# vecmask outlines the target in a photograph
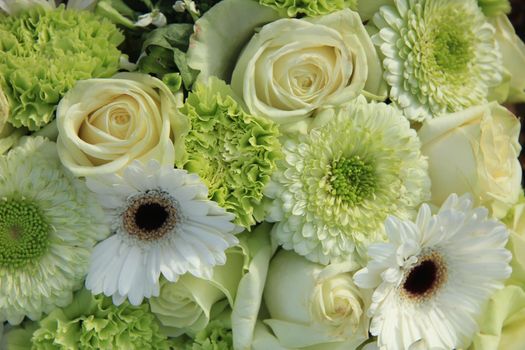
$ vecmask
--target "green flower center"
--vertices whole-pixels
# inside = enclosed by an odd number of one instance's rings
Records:
[[[364,199],[370,196],[375,192],[376,186],[376,179],[375,170],[373,165],[365,161],[358,156],[353,156],[349,158],[342,158],[338,160],[334,160],[331,166],[331,173],[330,182],[333,195],[338,197],[352,205],[357,205]]]
[[[443,70],[450,72],[458,72],[464,70],[473,57],[473,53],[471,47],[471,41],[467,34],[461,32],[462,27],[456,26],[446,26],[439,30],[434,40],[434,57],[437,64]]]
[[[48,236],[51,228],[42,215],[39,208],[34,204],[28,201],[22,200],[8,200],[0,202],[0,266],[5,267],[17,268],[22,267],[42,256],[47,250],[49,241]]]

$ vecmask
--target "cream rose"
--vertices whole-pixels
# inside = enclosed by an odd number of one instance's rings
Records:
[[[368,320],[365,311],[370,299],[369,295],[357,288],[353,282],[351,272],[357,267],[350,264],[334,264],[326,266],[313,263],[291,251],[281,251],[271,262],[264,294],[264,298],[271,318],[263,321],[271,328],[281,346],[288,348],[304,348],[314,346],[319,349],[323,349],[326,345],[330,348],[354,349],[368,338]]]
[[[174,152],[173,138],[178,141],[178,135],[184,131],[187,122],[175,111],[182,101],[182,96],[178,100],[163,82],[146,74],[134,73],[120,73],[109,79],[91,79],[78,82],[64,97],[59,103],[57,111],[57,125],[59,133],[57,144],[58,152],[63,165],[78,176],[114,173],[118,172],[135,159],[144,161],[155,159],[164,164],[174,164]]]
[[[357,13],[347,9],[321,17],[301,19],[281,19],[263,26],[261,30],[251,38],[239,58],[233,72],[231,84],[235,92],[242,96],[251,113],[267,117],[280,124],[303,122],[321,107],[329,107],[344,104],[361,93],[372,95],[384,95],[386,88],[382,79],[382,69],[378,55]]]
[[[473,194],[477,204],[488,207],[494,216],[502,218],[518,199],[521,186],[521,168],[518,157],[521,148],[518,140],[520,129],[520,122],[510,111],[495,103],[490,103],[447,115],[427,121],[421,128],[418,133],[422,143],[422,153],[428,157],[432,200],[433,204],[440,206],[451,193],[463,194],[469,192]]]

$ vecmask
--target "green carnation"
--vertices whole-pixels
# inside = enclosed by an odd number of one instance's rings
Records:
[[[120,51],[116,47],[125,39],[117,28],[109,21],[87,11],[67,10],[62,6],[54,10],[37,7],[32,8],[15,16],[0,15],[0,84],[8,98],[11,108],[9,122],[16,127],[25,126],[32,130],[37,130],[52,120],[55,107],[59,100],[78,80],[96,77],[107,77],[113,75],[119,68]]]
[[[263,195],[262,190],[269,181],[280,152],[277,126],[267,119],[246,113],[234,98],[230,87],[217,78],[211,78],[207,84],[198,83],[192,93],[190,93],[181,111],[189,117],[191,128],[185,139],[186,154],[177,153],[177,166],[198,174],[209,187],[209,198],[236,215],[236,223],[248,229],[263,218],[261,202]]]
[[[196,334],[193,338],[186,336],[181,337],[175,341],[177,341],[175,348],[181,350],[229,350],[233,349],[233,341],[232,328],[229,310],[226,310],[214,320],[209,323],[206,328]]]
[[[155,349],[169,349],[169,342],[166,336],[159,331],[160,327],[154,315],[150,312],[148,304],[143,304],[139,306],[132,306],[127,301],[116,307],[109,298],[102,296],[93,296],[85,289],[77,293],[72,304],[62,309],[56,309],[39,322],[39,328],[34,332],[31,340],[33,344],[32,350],[49,349]]]
[[[279,11],[283,11],[290,17],[296,17],[299,13],[310,17],[324,15],[347,8],[354,10],[357,10],[357,0],[259,0],[260,4],[271,7]]]

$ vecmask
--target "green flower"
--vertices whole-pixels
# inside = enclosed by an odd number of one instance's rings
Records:
[[[11,108],[9,122],[16,127],[25,126],[32,130],[37,130],[52,120],[55,107],[62,96],[79,80],[97,77],[107,77],[113,75],[119,68],[120,51],[116,48],[125,38],[112,23],[87,11],[67,10],[62,6],[54,10],[37,6],[14,16],[0,16],[0,83],[9,100]]]
[[[262,208],[260,204],[263,197],[262,190],[269,181],[275,166],[275,161],[280,153],[280,146],[277,126],[267,119],[245,113],[234,97],[230,87],[216,78],[210,78],[207,84],[198,83],[180,111],[189,117],[191,124],[191,129],[185,139],[186,154],[178,153],[176,161],[177,166],[198,174],[209,187],[209,198],[236,215],[236,223],[247,228],[262,220]]]
[[[193,338],[185,336],[179,339],[175,348],[181,350],[229,350],[233,349],[233,340],[231,320],[231,311],[228,308],[215,319],[208,324],[206,328],[197,333]]]
[[[116,307],[109,298],[102,296],[93,296],[84,289],[77,293],[72,304],[62,309],[56,309],[39,322],[39,327],[32,335],[33,350],[48,349],[141,349],[169,349],[169,343],[166,336],[159,331],[159,326],[154,315],[150,312],[148,304],[143,304],[139,306],[132,306],[127,301]]]
[[[371,38],[384,54],[385,79],[391,88],[390,99],[402,109],[410,120],[421,121],[444,113],[457,111],[486,102],[490,88],[498,85],[502,80],[502,58],[494,37],[495,28],[487,22],[476,0],[459,1],[455,0],[396,0],[396,7],[383,6],[372,20],[380,31]]]
[[[295,17],[299,14],[305,15],[310,17],[315,16],[325,15],[345,8],[349,8],[353,10],[357,10],[357,0],[259,0],[260,4],[271,7],[279,11],[283,11],[290,17]]]
[[[56,307],[66,305],[72,300],[73,291],[81,287],[88,269],[89,258],[96,242],[106,237],[109,231],[103,219],[104,213],[83,182],[75,178],[63,169],[58,158],[55,144],[40,137],[26,139],[22,144],[0,158],[0,281],[3,290],[0,296],[0,322],[7,320],[12,324],[19,324],[26,315],[33,320],[39,319],[42,313],[48,313]]]
[[[360,263],[364,262],[367,244],[380,240],[384,237],[383,223],[388,215],[406,218],[412,217],[418,205],[430,197],[426,159],[420,154],[420,143],[414,130],[410,129],[409,123],[399,110],[381,103],[367,103],[364,97],[360,96],[348,105],[337,110],[328,109],[316,119],[329,121],[313,129],[307,134],[288,139],[283,146],[284,160],[278,162],[278,168],[264,192],[272,201],[269,206],[268,221],[278,222],[271,231],[276,241],[286,249],[292,250],[312,261],[324,264],[344,261],[354,258]]]
[[[511,5],[509,0],[478,0],[478,4],[481,9],[486,16],[491,17],[495,17],[499,15],[509,14],[511,11]]]

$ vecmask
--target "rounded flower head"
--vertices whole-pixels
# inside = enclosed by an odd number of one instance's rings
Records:
[[[200,176],[209,188],[209,198],[235,215],[237,224],[248,228],[263,219],[262,208],[260,204],[263,197],[263,188],[269,181],[275,166],[275,160],[280,154],[280,146],[277,126],[268,120],[245,112],[236,101],[230,88],[224,82],[212,77],[206,85],[198,83],[193,91],[188,97],[180,112],[189,117],[191,125],[190,130],[184,141],[186,154],[176,153],[177,165]]]
[[[161,273],[169,281],[174,282],[182,275],[188,272],[197,277],[211,278],[213,266],[225,264],[226,259],[225,250],[239,242],[233,234],[238,231],[236,226],[230,222],[235,217],[207,198],[207,189],[197,175],[169,166],[161,167],[157,161],[151,161],[144,165],[137,160],[125,169],[122,176],[112,174],[88,177],[87,181],[88,187],[98,195],[99,199],[106,211],[114,235],[97,245],[92,256],[90,268],[86,281],[86,287],[95,294],[102,293],[113,298],[114,304],[121,304],[127,297],[134,306],[140,304],[144,297],[159,296],[159,278]]]
[[[0,159],[0,284],[2,288],[0,295],[0,322],[7,320],[13,324],[20,323],[25,315],[34,320],[58,306],[65,306],[71,301],[72,291],[80,287],[88,269],[89,257],[96,241],[104,238],[108,233],[101,208],[82,182],[75,179],[61,167],[54,144],[41,138],[30,139]]]
[[[356,11],[357,5],[357,0],[333,0],[329,1],[323,0],[259,0],[260,4],[274,8],[281,11],[285,11],[289,17],[296,17],[299,13],[308,16],[315,16],[324,15],[346,8],[350,8]]]
[[[487,21],[476,0],[401,0],[396,2],[396,7],[385,6],[374,16],[373,21],[380,31],[372,38],[385,57],[383,62],[387,83],[391,86],[390,99],[404,110],[409,119],[419,121],[434,117],[446,112],[454,112],[479,103],[486,102],[489,88],[498,85],[502,79],[502,62],[500,53],[494,37],[495,30]]]
[[[420,144],[415,132],[410,129],[408,122],[398,110],[381,103],[367,104],[365,99],[361,97],[340,110],[327,110],[332,119],[323,126],[314,129],[306,136],[288,140],[283,146],[284,160],[278,163],[278,168],[265,192],[272,200],[268,220],[280,222],[274,226],[273,235],[285,249],[291,249],[313,261],[325,264],[345,260],[357,252],[357,258],[364,258],[367,244],[383,237],[383,223],[388,214],[393,214],[407,219],[416,212],[414,208],[429,197],[429,184],[426,161],[419,152]]]
[[[92,79],[81,81],[61,100],[57,110],[57,127],[59,131],[57,145],[60,158],[65,167],[78,176],[85,176],[97,174],[109,174],[118,172],[134,160],[147,161],[154,158],[164,164],[173,165],[175,157],[172,137],[172,129],[176,143],[180,143],[179,135],[187,129],[186,118],[176,113],[179,101],[162,81],[146,74],[134,73],[120,73],[109,79]]]
[[[425,203],[420,209],[415,223],[389,216],[385,224],[389,242],[372,244],[368,253],[371,259],[367,267],[357,272],[353,279],[360,288],[375,288],[372,298],[373,302],[368,312],[371,319],[370,334],[378,336],[378,344],[381,349],[408,349],[417,344],[425,349],[455,349],[467,347],[477,327],[476,319],[481,312],[484,304],[495,291],[503,286],[503,281],[509,277],[511,254],[505,247],[508,237],[508,231],[502,223],[488,218],[488,211],[484,208],[473,208],[471,199],[467,194],[459,198],[454,193],[447,200],[436,215],[431,215],[429,208]]]
[[[105,77],[113,75],[119,68],[120,51],[116,48],[125,38],[111,22],[87,11],[66,10],[63,6],[54,10],[37,6],[12,16],[0,16],[0,84],[9,99],[11,107],[10,122],[16,127],[24,126],[34,131],[42,127],[52,119],[55,106],[63,95],[79,80],[95,77]]]
[[[32,345],[31,349],[37,350],[52,349],[83,349],[87,350],[106,349],[127,349],[134,350],[151,349],[166,350],[170,348],[166,335],[162,334],[158,323],[146,303],[139,306],[132,306],[126,302],[119,306],[115,306],[110,299],[102,296],[93,296],[84,289],[76,294],[72,304],[63,309],[56,309],[39,322],[39,326],[32,335],[31,341]]]

